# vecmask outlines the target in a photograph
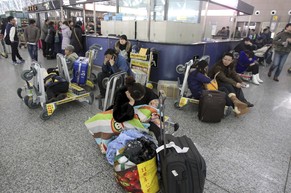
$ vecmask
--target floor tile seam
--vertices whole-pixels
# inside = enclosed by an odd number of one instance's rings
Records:
[[[289,163],[287,171],[286,179],[284,187],[284,191],[282,192],[286,193],[287,186],[288,182],[288,178],[290,177],[291,178],[291,177],[290,175],[289,177],[289,173],[291,170],[291,157],[290,155]]]
[[[207,181],[218,187],[223,190],[229,193],[232,193],[223,187],[210,180],[206,178],[206,182]]]

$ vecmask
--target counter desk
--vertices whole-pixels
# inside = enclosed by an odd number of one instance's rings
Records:
[[[179,64],[183,64],[191,59],[195,55],[201,56],[204,55],[209,55],[210,59],[209,68],[210,68],[222,57],[223,53],[227,52],[232,49],[238,44],[238,40],[234,40],[230,41],[226,40],[211,42],[201,42],[190,44],[165,43],[134,40],[129,40],[133,45],[137,44],[138,47],[151,48],[155,48],[158,52],[157,62],[157,66],[152,66],[151,70],[150,79],[153,82],[157,82],[160,80],[177,80],[177,76],[182,79],[184,75],[179,75],[176,71],[176,66]],[[119,39],[115,37],[110,37],[86,35],[86,50],[88,50],[91,45],[97,43],[103,47],[103,50],[99,52],[98,56],[94,62],[94,65],[99,65],[100,67],[103,63],[104,55],[105,51],[109,48],[114,48],[114,44]]]

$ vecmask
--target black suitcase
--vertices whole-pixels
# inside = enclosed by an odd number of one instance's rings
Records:
[[[206,175],[206,165],[205,161],[193,143],[191,139],[186,136],[179,137],[175,137],[169,134],[165,134],[164,123],[164,116],[163,112],[164,108],[164,100],[160,100],[160,105],[161,123],[162,133],[161,138],[159,142],[164,144],[157,149],[159,157],[161,172],[163,192],[168,193],[202,193],[204,188],[205,181]],[[167,148],[165,146],[173,146]]]
[[[224,110],[226,102],[225,99],[226,95],[224,92],[218,91],[208,90],[204,90],[201,95],[199,102],[198,111],[198,117],[201,121],[206,122],[210,122],[214,123],[222,121],[221,120],[224,116]]]

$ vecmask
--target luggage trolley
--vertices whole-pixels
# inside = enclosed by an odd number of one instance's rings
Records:
[[[39,117],[43,120],[49,119],[57,108],[57,106],[66,103],[77,100],[80,101],[85,101],[91,104],[94,102],[94,92],[88,92],[79,86],[73,83],[70,83],[70,78],[65,58],[62,54],[57,54],[57,63],[59,72],[59,76],[60,76],[67,80],[70,84],[69,89],[67,93],[67,97],[61,100],[49,103],[47,103],[47,98],[45,90],[44,79],[46,77],[47,73],[45,68],[42,68],[40,64],[36,62],[32,63],[30,70],[24,70],[21,75],[21,77],[26,83],[23,88],[18,88],[17,91],[18,96],[20,97],[29,108],[33,109],[38,108],[40,105],[43,109]]]
[[[188,104],[190,102],[196,104],[200,103],[199,102],[199,100],[195,99],[189,97],[189,91],[187,82],[191,67],[196,64],[200,61],[205,60],[209,65],[210,60],[210,56],[206,55],[205,55],[198,59],[198,56],[194,56],[193,59],[192,59],[184,64],[179,64],[176,68],[177,73],[180,74],[184,74],[184,78],[182,84],[180,84],[180,80],[178,78],[179,92],[179,97],[177,101],[175,101],[174,106],[177,108],[181,108]]]
[[[139,53],[135,53],[131,52],[130,55],[131,60],[130,62],[130,66],[133,72],[136,82],[141,83],[139,84],[145,85],[149,87],[152,87],[149,82],[151,66],[156,66],[155,60],[154,59],[154,55],[157,51],[153,48],[152,48],[149,50],[147,49],[149,48],[140,48]],[[149,54],[147,54],[148,52],[149,51]]]
[[[124,85],[124,80],[127,73],[128,72],[124,72],[120,71],[111,75],[109,78],[105,78],[102,83],[106,89],[105,97],[104,100],[104,104],[102,104],[102,99],[99,99],[99,109],[105,111],[106,111],[109,106],[113,104],[114,96],[116,91],[120,86]]]
[[[101,45],[97,44],[93,44],[93,45],[88,48],[90,49],[86,52],[85,57],[89,59],[88,66],[89,64],[87,75],[88,76],[86,82],[86,87],[87,85],[90,89],[94,90],[96,89],[96,85],[93,83],[96,81],[97,77],[92,71],[93,64],[95,59],[97,58],[99,51],[101,51],[103,49]]]

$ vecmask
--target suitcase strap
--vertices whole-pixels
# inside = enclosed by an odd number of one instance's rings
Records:
[[[80,61],[78,68],[77,81],[78,85],[80,81],[81,72],[82,62]]]
[[[187,153],[189,149],[189,147],[184,147],[182,148],[178,146],[172,141],[171,142],[165,145],[159,146],[156,150],[157,154],[158,153],[163,150],[164,150],[165,146],[167,147],[165,148],[173,148],[175,149],[177,153]]]

